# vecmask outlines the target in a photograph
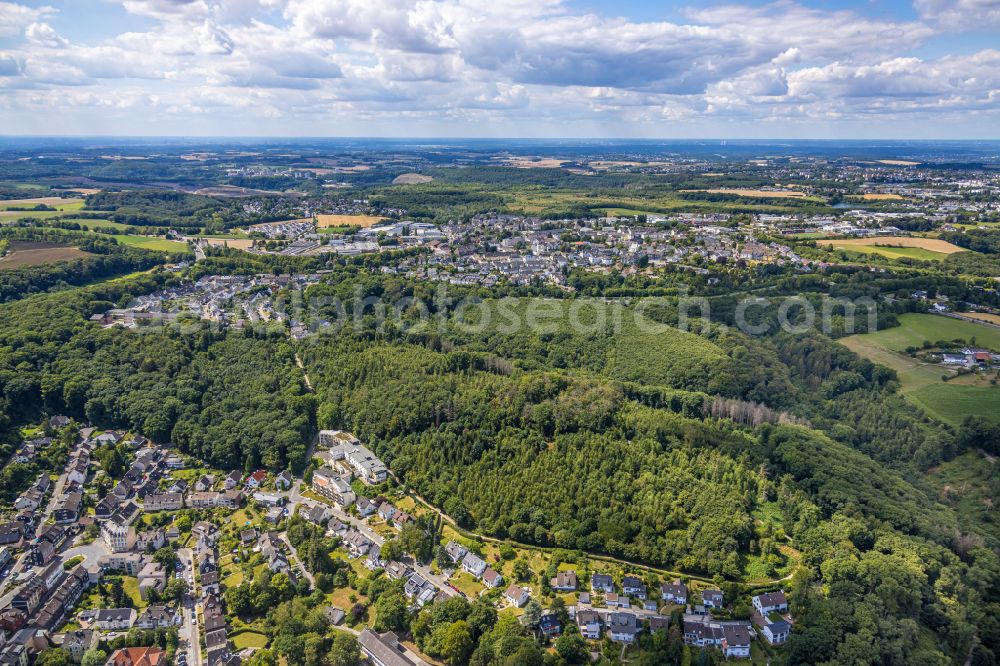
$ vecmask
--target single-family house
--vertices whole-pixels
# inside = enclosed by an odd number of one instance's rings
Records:
[[[519,608],[525,605],[530,598],[530,590],[512,583],[506,590],[503,597],[512,605]]]
[[[647,589],[645,583],[637,577],[625,575],[622,579],[622,587],[624,595],[632,596],[642,600],[646,599],[647,595]]]
[[[770,645],[777,645],[786,642],[788,638],[791,629],[791,625],[787,622],[782,620],[766,623],[761,632]]]
[[[702,590],[702,603],[707,608],[713,608],[720,609],[724,607],[724,596],[722,590],[712,589]]]
[[[631,643],[635,642],[637,636],[642,630],[642,625],[637,616],[631,613],[621,612],[612,612],[607,614],[607,629],[609,636],[613,641],[625,643]]]
[[[487,563],[474,554],[467,552],[462,561],[462,570],[472,575],[477,578],[480,578],[487,568]]]
[[[120,608],[116,609],[97,609],[93,624],[102,631],[120,631],[130,629],[134,624],[137,618],[136,610],[131,608]]]
[[[688,592],[686,586],[676,579],[673,583],[665,583],[660,585],[661,598],[666,602],[682,605],[686,605],[688,596]]]
[[[565,592],[571,592],[576,590],[577,586],[577,576],[575,570],[568,570],[564,571],[559,571],[555,577],[550,580],[550,587],[554,590]]]
[[[758,595],[752,597],[752,602],[754,607],[760,615],[766,617],[769,613],[776,612],[783,612],[788,610],[787,599],[782,589],[775,592],[765,593]]]
[[[591,578],[591,591],[594,593],[613,593],[615,589],[612,577],[606,574],[593,574]]]
[[[502,576],[491,567],[487,567],[482,576],[482,581],[487,588],[492,589],[496,588],[502,584],[504,580]]]
[[[601,614],[593,610],[578,610],[576,614],[576,622],[583,637],[592,640],[599,640],[601,637],[603,622]]]

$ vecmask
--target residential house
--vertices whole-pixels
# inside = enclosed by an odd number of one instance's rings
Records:
[[[368,499],[364,497],[358,497],[356,503],[356,507],[360,516],[366,518],[376,512],[376,509],[373,503]]]
[[[661,598],[666,602],[682,605],[686,605],[688,596],[688,592],[686,586],[676,579],[674,582],[669,584],[665,583],[660,585]]]
[[[593,574],[591,578],[591,591],[594,593],[613,593],[615,588],[612,577],[606,574]]]
[[[97,632],[87,629],[80,629],[67,632],[64,637],[62,646],[70,655],[74,662],[79,663],[82,659],[84,653],[88,650],[97,645],[99,638]]]
[[[215,478],[214,475],[206,474],[197,479],[194,485],[194,490],[197,492],[206,492],[212,490],[215,482]]]
[[[161,649],[157,647],[134,647],[132,648],[123,648],[114,652],[106,664],[106,666],[167,666],[166,653]]]
[[[478,579],[483,575],[487,567],[487,563],[473,553],[467,553],[462,560],[462,570],[472,575]]]
[[[601,614],[593,610],[578,610],[576,613],[576,622],[583,637],[592,640],[599,640],[601,637],[603,622]]]
[[[711,608],[720,609],[724,607],[724,596],[722,591],[713,589],[711,589],[702,591],[702,599],[703,605],[707,608]]]
[[[342,541],[344,546],[353,557],[361,557],[368,554],[375,544],[359,531],[355,530],[351,530],[343,537]]]
[[[385,521],[390,521],[397,511],[397,509],[387,501],[383,501],[377,505],[377,512],[380,518]]]
[[[219,535],[219,531],[214,524],[205,521],[198,521],[192,528],[192,536],[196,541],[198,548],[214,548]]]
[[[122,502],[119,497],[113,493],[109,493],[96,504],[95,511],[95,517],[99,519],[107,519],[115,512]]]
[[[73,523],[78,520],[82,504],[82,494],[79,492],[71,492],[65,496],[55,510],[53,516],[56,523],[64,525]]]
[[[291,488],[293,481],[291,473],[286,470],[279,473],[276,477],[274,483],[274,487],[279,490],[288,490]]]
[[[334,606],[326,606],[323,611],[331,626],[337,626],[341,624],[345,618],[345,614],[343,610]]]
[[[237,509],[242,505],[244,498],[244,493],[239,489],[233,489],[222,492],[218,501],[220,506],[232,509]]]
[[[53,545],[47,542],[41,542],[33,545],[30,552],[30,560],[33,565],[38,566],[43,566],[49,563],[55,557],[56,551]]]
[[[103,631],[126,631],[134,625],[137,618],[136,610],[131,608],[119,608],[117,609],[101,609],[97,610],[94,618],[94,625]]]
[[[465,557],[468,552],[468,550],[456,542],[452,540],[445,546],[445,550],[453,563],[457,563]]]
[[[223,484],[225,490],[231,490],[239,487],[242,481],[242,474],[238,471],[231,471],[225,478]]]
[[[624,576],[622,579],[622,585],[623,593],[626,595],[635,597],[641,600],[646,599],[647,595],[647,590],[646,586],[642,580],[634,576]]]
[[[219,506],[221,502],[221,493],[213,491],[207,491],[203,492],[196,492],[188,494],[187,505],[191,508],[213,508]]]
[[[482,576],[482,581],[487,588],[492,589],[496,588],[502,584],[504,580],[502,576],[491,567],[487,567]]]
[[[405,577],[409,574],[409,570],[407,566],[399,562],[391,561],[384,566],[385,573],[391,580],[399,580]]]
[[[179,492],[170,492],[159,494],[149,494],[144,498],[143,509],[147,512],[169,511],[182,509],[184,506],[184,496]]]
[[[267,477],[267,472],[263,470],[256,470],[247,477],[245,483],[246,488],[256,489],[262,486]]]
[[[153,530],[146,530],[142,532],[137,532],[135,536],[135,549],[141,551],[154,550],[158,550],[167,544],[167,535],[162,528]]]
[[[752,637],[748,629],[744,627],[730,624],[723,627],[723,636],[720,646],[724,656],[727,658],[733,657],[738,658],[749,658],[750,654]]]
[[[544,613],[539,620],[539,629],[546,637],[554,637],[559,636],[562,632],[562,627],[557,615],[553,613]]]
[[[366,628],[359,634],[358,639],[359,646],[369,662],[374,666],[416,666],[403,655],[398,646],[398,638],[389,631],[380,635]],[[417,666],[424,666],[421,661]]]
[[[258,491],[253,493],[252,497],[254,501],[260,504],[271,507],[283,506],[287,500],[285,496],[278,493],[261,491]]]
[[[786,642],[790,633],[791,625],[787,622],[782,620],[766,623],[761,632],[770,645],[777,645]]]
[[[179,626],[182,622],[182,617],[180,612],[163,605],[151,605],[137,617],[135,626],[142,629],[155,629],[168,628],[172,626]]]
[[[554,590],[565,592],[571,592],[576,590],[577,584],[577,576],[575,570],[568,570],[564,571],[559,571],[555,577],[550,580],[550,587]]]
[[[415,519],[409,514],[398,509],[393,515],[391,521],[394,527],[398,530],[402,530],[406,525]]]
[[[434,585],[417,573],[413,573],[407,580],[404,586],[404,593],[419,606],[422,607],[433,600],[437,594],[437,590]]]
[[[783,590],[757,595],[752,597],[752,602],[754,607],[761,616],[766,617],[769,613],[776,612],[783,612],[788,610],[787,600]]]
[[[631,613],[621,612],[612,612],[607,614],[607,630],[611,640],[630,644],[635,642],[637,636],[642,630],[642,625],[637,616]]]
[[[504,594],[504,598],[512,605],[519,608],[525,605],[530,598],[530,590],[512,583],[507,589]]]
[[[139,573],[137,577],[139,590],[141,598],[147,599],[151,591],[162,592],[166,584],[166,572],[163,566],[156,562],[150,562],[147,563]]]

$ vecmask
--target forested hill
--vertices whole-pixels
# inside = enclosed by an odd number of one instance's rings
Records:
[[[135,330],[101,329],[86,318],[136,294],[147,293],[174,279],[162,273],[51,294],[34,296],[0,306],[0,391],[6,447],[13,444],[11,426],[48,414],[64,414],[102,426],[136,430],[157,441],[170,442],[220,468],[301,468],[314,431],[314,404],[303,383],[287,337],[218,332],[197,325],[182,331],[151,326]]]
[[[787,654],[790,663],[943,663],[964,657],[977,642],[996,645],[1000,571],[995,533],[989,528],[966,535],[954,512],[924,487],[919,470],[959,451],[954,434],[906,406],[897,394],[893,373],[864,361],[819,334],[753,339],[716,328],[697,338],[665,336],[646,339],[630,327],[581,335],[567,331],[501,333],[491,328],[470,333],[455,328],[433,334],[337,335],[304,342],[300,351],[319,393],[318,426],[349,429],[373,446],[404,481],[470,529],[529,544],[587,550],[733,581],[786,575],[799,621]]]
[[[292,343],[282,331],[218,331],[196,323],[181,329],[102,330],[87,318],[133,295],[154,291],[178,279],[165,271],[32,297],[0,306],[0,404],[6,453],[16,437],[12,426],[61,412],[103,427],[129,428],[203,458],[216,468],[299,468],[317,427],[347,428],[369,443],[403,481],[469,529],[530,544],[591,551],[713,578],[742,594],[740,583],[773,580],[788,591],[796,619],[794,636],[780,656],[790,663],[953,664],[1000,647],[1000,544],[990,519],[970,526],[922,482],[923,469],[962,452],[962,437],[901,403],[894,376],[819,334],[752,337],[715,325],[698,335],[667,330],[653,334],[625,324],[577,332],[558,325],[551,331],[468,329],[450,311],[442,328],[404,332],[399,327],[348,329]],[[313,295],[335,288],[352,294],[355,282],[384,290],[388,284],[343,272]],[[293,352],[302,358],[318,393],[308,393]]]

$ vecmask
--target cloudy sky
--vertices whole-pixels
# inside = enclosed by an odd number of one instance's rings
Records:
[[[1000,138],[1000,0],[724,0],[720,3],[675,3],[665,0],[187,0],[0,0],[0,134],[351,136],[882,138]]]

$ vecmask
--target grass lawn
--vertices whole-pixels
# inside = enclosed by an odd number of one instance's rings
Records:
[[[227,588],[234,588],[239,586],[244,580],[244,576],[241,571],[237,571],[222,580],[222,585]]]
[[[1000,421],[1000,390],[996,387],[978,387],[939,382],[923,387],[908,394],[907,397],[917,403],[929,413],[945,422],[958,426],[968,416],[979,416],[995,421]]]
[[[461,571],[452,576],[449,580],[454,586],[471,598],[475,598],[485,588],[482,584],[467,572]]]
[[[237,650],[241,650],[249,648],[261,649],[267,646],[268,638],[263,634],[250,631],[244,631],[236,633],[230,635],[230,639]]]
[[[937,315],[909,313],[898,316],[900,326],[883,330],[873,334],[886,347],[900,352],[908,346],[920,346],[925,339],[932,341],[961,339],[967,341],[974,337],[977,344],[1000,351],[1000,329],[975,323]]]
[[[127,235],[112,235],[119,243],[140,248],[158,251],[169,252],[183,252],[187,250],[187,244],[183,242],[167,240],[162,238],[154,237]]]
[[[904,314],[899,317],[900,326],[868,334],[856,335],[841,339],[840,342],[859,355],[894,369],[899,377],[903,394],[929,414],[949,424],[958,425],[969,414],[1000,420],[1000,388],[947,383],[941,377],[953,373],[940,365],[926,363],[900,353],[908,347],[921,347],[925,341],[975,340],[976,344],[1000,350],[1000,329],[946,317],[926,314]]]
[[[127,576],[122,576],[122,582],[124,591],[128,595],[132,602],[134,607],[140,611],[145,610],[148,604],[145,600],[141,598],[138,581],[137,577]]]

